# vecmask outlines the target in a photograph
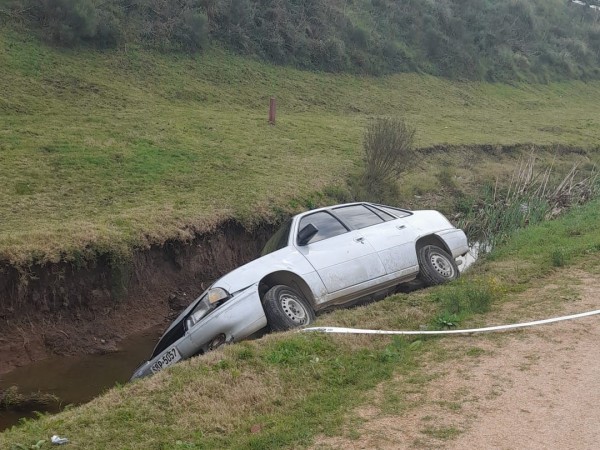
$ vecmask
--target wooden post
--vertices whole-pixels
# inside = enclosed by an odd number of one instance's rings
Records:
[[[269,114],[269,124],[274,125],[275,125],[276,119],[276,102],[275,97],[271,97],[270,99]]]

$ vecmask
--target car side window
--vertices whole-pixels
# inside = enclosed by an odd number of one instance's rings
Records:
[[[351,206],[347,206],[336,208],[334,209],[334,213],[345,223],[356,229],[359,229],[378,224],[383,223],[383,219],[367,208],[363,205],[353,205]]]
[[[302,218],[299,224],[299,230],[301,230],[307,225],[311,223],[317,228],[318,232],[312,237],[308,243],[309,244],[313,243],[345,233],[349,230],[337,219],[327,212],[322,211],[308,215]]]

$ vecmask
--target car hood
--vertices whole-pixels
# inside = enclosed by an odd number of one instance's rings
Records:
[[[229,293],[234,295],[252,286],[257,283],[265,276],[273,272],[280,270],[287,270],[295,272],[298,266],[297,262],[300,258],[304,261],[303,257],[292,245],[274,252],[258,258],[248,263],[233,270],[217,280],[185,309],[172,323],[163,334],[159,342],[184,320],[193,310],[208,290],[214,287],[219,287],[224,289]]]
[[[213,283],[212,287],[220,287],[232,294],[258,282],[265,276],[277,270],[286,270],[295,271],[297,268],[297,264],[295,264],[300,254],[295,248],[290,246],[256,259],[231,271]]]

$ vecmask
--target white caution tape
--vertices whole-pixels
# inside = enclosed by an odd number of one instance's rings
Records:
[[[352,334],[367,334],[390,335],[437,335],[460,334],[466,334],[499,331],[529,327],[547,324],[586,317],[600,314],[600,310],[596,310],[588,312],[537,321],[522,323],[489,327],[470,329],[463,329],[431,331],[401,331],[379,330],[360,329],[337,327],[314,327],[301,329],[303,331],[329,333]]]

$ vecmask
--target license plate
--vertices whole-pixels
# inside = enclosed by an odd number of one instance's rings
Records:
[[[153,365],[152,363],[151,370],[153,374],[163,369],[172,365],[181,360],[181,356],[176,347],[172,347],[165,352],[163,354]]]

